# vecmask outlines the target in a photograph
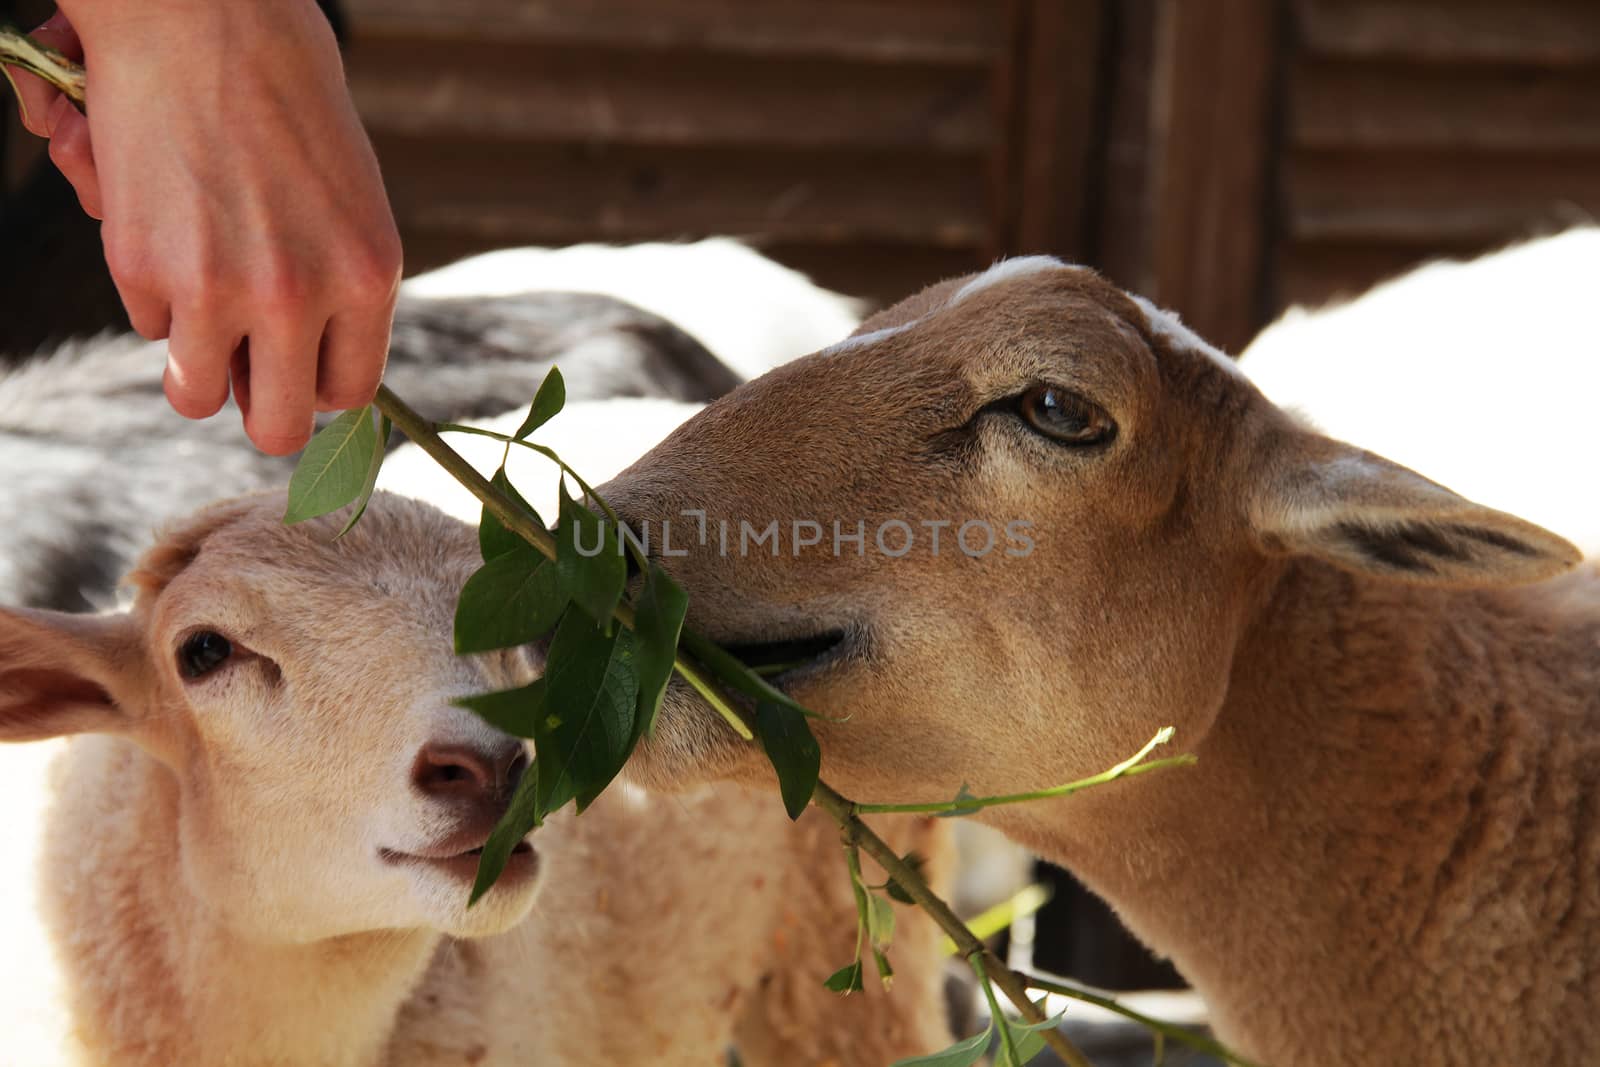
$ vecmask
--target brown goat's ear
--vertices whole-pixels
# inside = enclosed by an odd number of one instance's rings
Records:
[[[137,710],[132,698],[139,690],[142,653],[134,621],[126,614],[100,616],[11,609],[0,611],[0,742],[28,741],[87,732],[125,733],[131,729]]]
[[[1427,584],[1477,586],[1523,583],[1547,578],[1577,565],[1583,554],[1566,540],[1525,520],[1472,502],[1406,468],[1371,453],[1308,432],[1288,434],[1269,455],[1253,501],[1252,520],[1264,544],[1274,550],[1320,557],[1347,569]]]

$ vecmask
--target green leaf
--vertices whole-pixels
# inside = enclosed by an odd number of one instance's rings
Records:
[[[634,635],[636,640],[639,686],[637,728],[643,733],[650,733],[672,672],[679,638],[688,607],[688,594],[658,565],[650,564],[642,591],[635,605]]]
[[[976,814],[981,810],[981,806],[963,803],[979,799],[970,790],[967,784],[963,783],[952,803],[960,806],[945,811],[935,812],[936,817],[945,818],[965,817]]]
[[[480,554],[486,562],[498,555],[529,544],[523,537],[512,531],[486,506],[482,512],[479,528]],[[532,522],[542,527],[544,523],[533,508],[512,485],[504,466],[500,466],[491,480],[491,485],[509,497],[526,512],[527,518]]]
[[[825,988],[837,993],[844,994],[863,990],[862,974],[863,970],[862,961],[858,959],[851,964],[835,972],[826,979],[824,983]]]
[[[581,613],[568,611],[551,641],[544,678],[546,685],[544,712],[536,719],[534,738],[540,777],[538,811],[541,818],[574,797],[580,812],[592,802],[621,769],[634,745],[638,682],[632,635],[618,626],[608,634],[599,630]]]
[[[1045,1031],[1056,1029],[1067,1016],[1066,1011],[1060,1011],[1052,1016],[1047,1016],[1039,1022],[1023,1022],[1010,1016],[1005,1016],[1000,1023],[1011,1034],[1011,1045],[1016,1051],[1016,1067],[1020,1067],[1045,1050]],[[1049,998],[1041,997],[1034,1001],[1034,1006],[1042,1013]],[[999,1063],[1009,1058],[1002,1052]],[[1005,1048],[1005,1041],[1001,1041],[1000,1048]]]
[[[346,411],[313,437],[302,454],[290,481],[284,524],[291,525],[334,511],[356,500],[361,493],[374,460],[373,454],[379,446],[369,406]]]
[[[492,558],[470,577],[460,592],[455,614],[454,631],[455,650],[460,655],[518,646],[540,638],[555,626],[569,603],[554,566],[527,542]]]
[[[517,440],[522,440],[561,411],[565,404],[566,394],[563,378],[558,367],[552,366],[536,393],[527,417],[513,436]]]
[[[1006,1016],[1001,1022],[1010,1033],[1017,1055],[1015,1060],[1017,1067],[1022,1067],[1040,1053],[1046,1046],[1044,1032],[1057,1029],[1067,1013],[1063,1011],[1053,1017],[1049,1017],[1038,1023],[1026,1024]],[[1045,1000],[1041,999],[1035,1002],[1036,1007],[1044,1008]]]
[[[925,1056],[908,1058],[897,1061],[891,1067],[971,1067],[979,1062],[989,1047],[994,1032],[992,1025],[989,1029],[953,1045],[939,1052]]]
[[[544,679],[540,678],[527,685],[517,688],[473,695],[456,699],[453,703],[471,710],[497,729],[517,737],[532,738],[538,716],[543,712],[545,684]]]
[[[756,704],[756,730],[765,751],[777,774],[784,806],[791,819],[798,819],[809,803],[815,791],[820,771],[821,752],[804,715],[786,706],[764,701]]]
[[[616,525],[569,497],[563,481],[560,492],[560,522],[557,534],[557,573],[564,593],[586,611],[598,625],[609,626],[613,612],[621,598],[627,578],[627,565],[620,548]]]
[[[469,899],[469,907],[476,903],[492,886],[502,873],[514,848],[540,821],[536,811],[535,799],[537,778],[534,769],[530,768],[520,781],[507,810],[491,832],[484,846]]]
[[[392,428],[392,422],[386,414],[380,414],[377,435],[377,446],[373,451],[366,479],[351,514],[343,528],[335,536],[334,540],[338,540],[354,528],[364,514],[374,492],[382,463],[385,457],[385,446]]]
[[[870,940],[875,950],[886,951],[892,943],[895,925],[895,916],[892,903],[886,899],[875,894],[868,894],[867,927]]]
[[[894,879],[890,878],[884,887],[889,897],[897,902],[908,905],[916,906],[916,902],[904,888]],[[922,855],[913,851],[907,854],[903,859],[913,870],[921,874],[927,861]]]

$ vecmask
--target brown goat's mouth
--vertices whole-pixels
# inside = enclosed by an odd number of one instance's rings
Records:
[[[724,645],[727,651],[757,673],[768,676],[783,675],[819,665],[835,657],[846,641],[848,635],[843,629],[833,629],[816,635],[761,642],[731,642]]]

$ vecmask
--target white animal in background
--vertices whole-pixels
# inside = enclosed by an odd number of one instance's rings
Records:
[[[619,246],[593,244],[554,249],[514,248],[481,254],[405,281],[401,293],[423,297],[506,295],[533,290],[603,293],[663,316],[696,338],[723,362],[747,378],[842,338],[857,326],[865,310],[862,301],[824,290],[799,272],[783,266],[732,238],[712,238],[690,243],[653,243]]]
[[[514,854],[505,878],[471,911],[465,901],[481,847],[527,761],[524,746],[451,703],[454,697],[524,683],[538,666],[528,650],[457,658],[449,641],[456,593],[479,563],[474,530],[420,504],[380,493],[358,527],[335,543],[336,518],[285,528],[281,493],[215,505],[169,533],[138,565],[132,610],[104,615],[0,611],[0,740],[33,744],[0,746],[6,863],[1,866],[0,1063],[45,1067],[59,1064],[410,1067],[717,1063],[734,1042],[746,1064],[836,1062],[871,1067],[946,1044],[938,931],[922,915],[902,910],[895,946],[898,985],[840,1001],[820,980],[851,957],[857,929],[836,830],[815,811],[792,827],[776,800],[727,785],[667,799],[618,785],[580,818],[558,815]],[[925,854],[938,881],[947,865],[937,820],[895,819],[882,825],[897,849]],[[59,756],[49,785],[41,767]]]
[[[1433,262],[1351,300],[1318,309],[1293,309],[1264,331],[1241,355],[1243,369],[1273,401],[1302,415],[1328,434],[1382,453],[1472,498],[1536,521],[1593,553],[1600,552],[1600,490],[1584,462],[1600,458],[1600,332],[1594,317],[1600,294],[1600,228],[1588,227],[1538,239],[1466,262]]]

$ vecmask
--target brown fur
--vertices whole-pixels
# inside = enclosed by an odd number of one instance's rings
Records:
[[[856,923],[836,835],[817,812],[791,827],[776,800],[725,784],[666,799],[619,787],[579,820],[562,815],[536,834],[537,876],[504,883],[468,912],[464,882],[382,864],[377,848],[418,849],[458,829],[453,816],[407,786],[417,747],[431,740],[467,744],[500,737],[449,699],[526,681],[536,666],[523,651],[457,659],[449,643],[455,596],[477,563],[473,531],[423,505],[380,494],[357,529],[334,544],[329,520],[285,529],[281,493],[214,507],[166,537],[140,564],[131,613],[90,618],[37,612],[0,613],[0,739],[27,740],[75,732],[56,765],[37,876],[51,951],[7,962],[61,998],[54,1037],[67,1051],[26,1046],[25,1063],[292,1065],[302,1067],[718,1062],[736,1037],[749,1064],[833,1062],[871,1067],[945,1043],[937,932],[926,919],[905,912],[895,954],[901,985],[841,1002],[820,980],[850,957]],[[235,655],[213,674],[187,682],[174,667],[174,650],[199,626],[227,634]],[[902,818],[885,827],[897,848],[929,854],[938,881],[949,874],[943,825]],[[37,796],[17,796],[10,818],[22,818]]]
[[[1223,1036],[1268,1064],[1589,1063],[1600,1050],[1600,827],[1591,800],[1600,784],[1600,582],[1594,569],[1559,578],[1578,553],[1546,530],[1469,502],[1407,470],[1299,427],[1180,325],[1084,270],[1039,263],[924,293],[866,323],[859,340],[782,367],[712,405],[601,491],[637,525],[654,526],[688,508],[731,521],[933,519],[1032,520],[1035,550],[1024,558],[932,553],[926,538],[904,559],[823,549],[743,556],[696,548],[685,558],[662,558],[694,595],[692,622],[727,642],[782,640],[842,628],[850,635],[835,657],[790,675],[786,685],[813,708],[845,718],[818,723],[826,777],[862,800],[903,801],[1040,788],[1100,770],[1127,756],[1165,724],[1200,762],[1052,802],[991,809],[983,818],[1086,878],[1207,997]],[[635,761],[635,776],[657,786],[718,777],[757,782],[761,769],[687,690],[673,689],[657,735]],[[1008,399],[1039,383],[1063,386],[1101,405],[1119,425],[1109,445],[1076,449],[1029,431]]]

